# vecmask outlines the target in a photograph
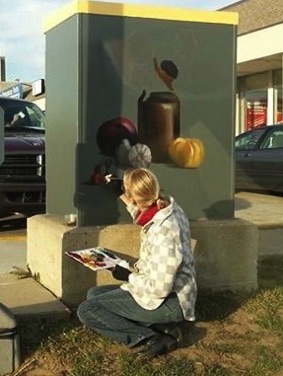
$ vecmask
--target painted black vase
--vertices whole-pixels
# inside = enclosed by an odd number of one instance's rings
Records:
[[[152,162],[159,163],[163,163],[169,161],[168,147],[171,141],[180,136],[180,101],[176,94],[172,92],[151,92],[149,96],[146,99],[146,92],[144,90],[138,101],[138,138],[139,142],[147,145],[151,149],[152,157]]]

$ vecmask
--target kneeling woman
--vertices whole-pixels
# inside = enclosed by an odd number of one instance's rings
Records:
[[[191,321],[195,320],[194,311],[196,296],[195,268],[191,245],[190,233],[188,220],[184,212],[171,196],[166,197],[161,194],[158,179],[149,169],[139,168],[126,171],[123,182],[125,192],[120,196],[133,218],[135,223],[141,226],[141,244],[139,258],[132,271],[118,265],[112,270],[113,277],[126,283],[119,285],[110,285],[94,287],[88,291],[87,298],[78,308],[78,316],[81,322],[95,331],[113,340],[127,344],[130,348],[142,344],[141,354],[149,359],[169,352],[177,348],[180,337],[180,331],[169,331],[165,328],[185,320]]]

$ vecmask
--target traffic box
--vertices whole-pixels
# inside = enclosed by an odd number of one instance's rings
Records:
[[[18,329],[17,322],[12,312],[4,305],[0,303],[0,360],[0,376],[4,376],[13,372],[19,367],[20,363],[20,345]]]
[[[46,134],[47,184],[46,209],[47,214],[64,216],[73,212],[77,217],[77,226],[105,226],[132,222],[127,211],[117,198],[116,184],[104,184],[103,175],[111,174],[117,178],[122,177],[126,169],[134,167],[149,167],[160,180],[164,192],[172,194],[191,220],[204,219],[221,220],[234,218],[234,155],[236,79],[235,72],[238,14],[229,12],[203,11],[181,8],[148,6],[131,4],[78,0],[49,15],[45,22],[46,44],[46,79],[49,87],[46,94],[47,122]]]

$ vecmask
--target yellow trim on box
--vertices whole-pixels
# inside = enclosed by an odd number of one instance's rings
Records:
[[[132,4],[116,3],[112,3],[93,1],[76,0],[76,1],[59,9],[46,18],[44,25],[44,32],[46,32],[72,16],[76,14],[91,14],[111,16],[140,18],[180,21],[208,23],[238,25],[238,13],[232,12],[212,11],[194,10],[185,8],[181,8],[154,6],[149,6]]]

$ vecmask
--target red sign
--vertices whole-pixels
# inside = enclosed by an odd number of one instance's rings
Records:
[[[258,101],[254,102],[248,102],[247,105],[247,130],[253,129],[254,128],[263,126],[267,124],[267,108],[266,101]]]

